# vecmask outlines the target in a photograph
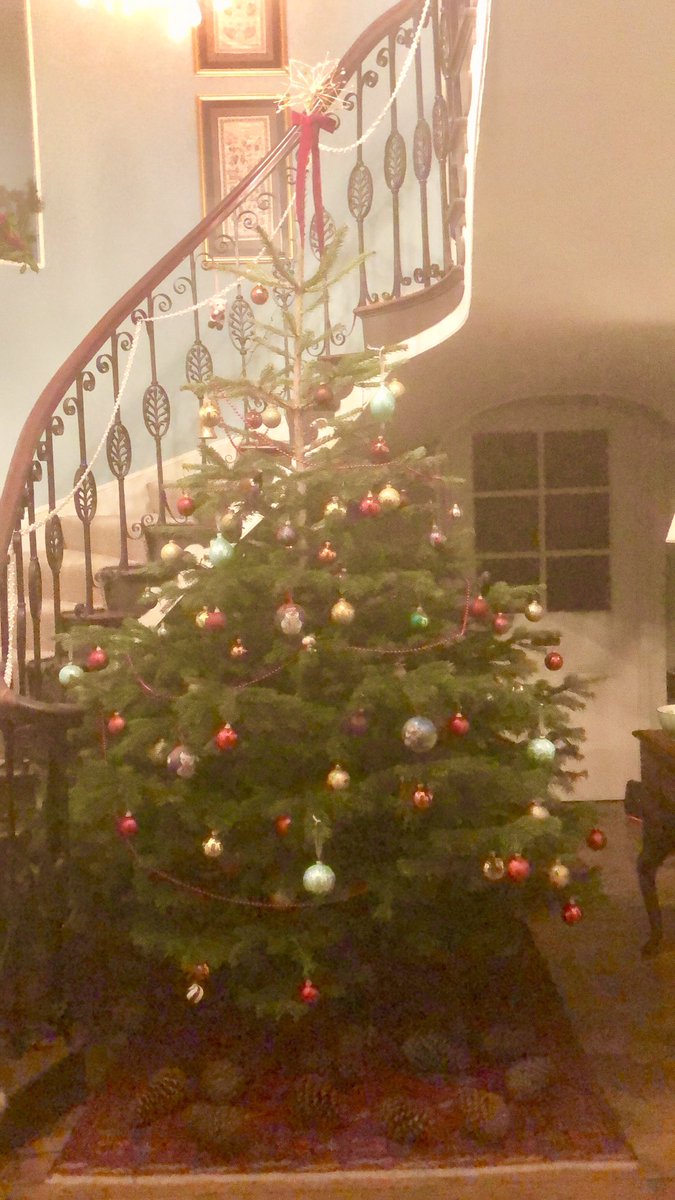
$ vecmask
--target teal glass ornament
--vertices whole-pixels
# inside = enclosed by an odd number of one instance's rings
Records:
[[[385,384],[381,384],[374,393],[370,400],[369,405],[372,415],[381,419],[386,419],[392,416],[395,410],[396,403],[396,399],[392,391]]]
[[[430,750],[435,746],[438,735],[436,727],[433,722],[426,718],[419,716],[414,716],[405,722],[402,729],[402,736],[405,746],[416,753],[424,753]]]
[[[410,616],[410,625],[415,630],[425,630],[429,624],[429,618],[421,606],[418,606],[416,610],[414,610]]]
[[[65,687],[71,687],[80,681],[84,674],[83,669],[75,663],[69,662],[64,665],[59,672],[59,682]]]
[[[234,551],[234,546],[224,538],[222,534],[219,534],[210,541],[208,555],[211,562],[214,566],[227,561],[232,558]]]
[[[530,740],[527,745],[527,755],[530,760],[538,764],[546,764],[551,763],[555,759],[556,751],[554,743],[548,738],[541,736]]]
[[[318,861],[308,867],[303,876],[303,885],[305,890],[315,895],[324,895],[328,894],[333,890],[336,880],[335,874],[330,866],[320,861]]]

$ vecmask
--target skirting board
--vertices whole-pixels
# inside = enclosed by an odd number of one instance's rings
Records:
[[[31,1200],[397,1200],[401,1197],[417,1200],[543,1200],[565,1200],[583,1195],[584,1200],[642,1200],[648,1193],[634,1160],[626,1160],[517,1164],[496,1167],[280,1173],[272,1172],[254,1176],[215,1172],[143,1175],[113,1174],[65,1175],[55,1172],[40,1186],[30,1192]]]

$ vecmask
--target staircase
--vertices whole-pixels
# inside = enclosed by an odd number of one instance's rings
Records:
[[[248,176],[113,305],[76,347],[36,400],[20,434],[0,502],[0,652],[7,682],[0,682],[0,732],[4,745],[1,839],[17,872],[22,864],[24,818],[46,836],[49,868],[54,874],[52,913],[44,933],[58,954],[59,929],[68,909],[67,781],[64,748],[80,714],[56,680],[62,657],[54,638],[76,622],[114,624],[134,609],[132,600],[106,597],[103,580],[117,584],[158,555],[162,542],[172,535],[185,544],[195,536],[176,515],[177,482],[187,459],[198,460],[208,440],[199,438],[195,396],[180,391],[183,383],[207,383],[214,373],[227,377],[255,376],[263,360],[254,339],[255,316],[268,319],[292,299],[282,277],[265,303],[255,310],[249,285],[240,279],[242,239],[260,224],[287,256],[293,249],[292,191],[299,129],[293,127]],[[453,331],[466,318],[472,170],[488,8],[488,0],[401,0],[366,29],[341,59],[333,79],[341,100],[337,132],[322,136],[326,244],[346,228],[345,261],[366,254],[353,282],[326,300],[321,313],[319,357],[326,361],[363,343],[408,342],[407,358]],[[232,431],[243,430],[245,416],[257,407],[253,398],[234,406],[220,396],[221,411]],[[8,940],[25,895],[8,886],[0,918]],[[211,296],[227,289],[227,312],[222,330],[211,318]],[[236,453],[237,433],[213,443],[223,455]],[[359,388],[343,401],[343,410],[364,403]],[[318,256],[316,218],[309,229],[310,252]],[[0,977],[12,961],[11,947],[0,963]]]

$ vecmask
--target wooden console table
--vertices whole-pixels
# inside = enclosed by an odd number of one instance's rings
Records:
[[[668,855],[675,852],[675,737],[660,730],[638,730],[633,733],[640,743],[641,785],[640,791],[643,825],[643,845],[638,860],[638,877],[649,923],[650,935],[641,952],[648,956],[658,952],[662,938],[662,919],[656,886],[656,872]]]

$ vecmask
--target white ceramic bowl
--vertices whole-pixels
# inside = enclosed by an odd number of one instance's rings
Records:
[[[675,736],[675,704],[667,704],[657,708],[658,719],[662,729],[669,734]]]

